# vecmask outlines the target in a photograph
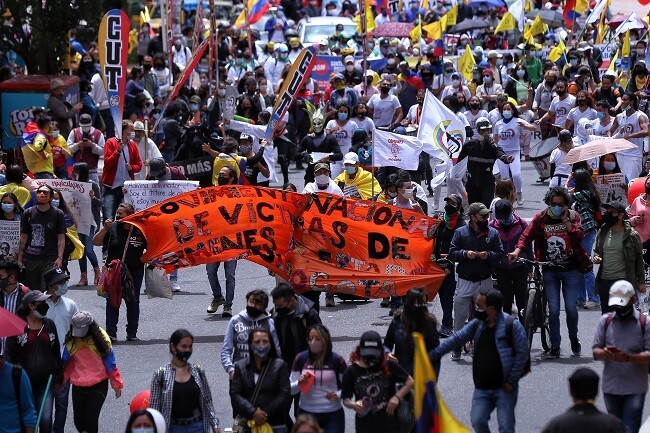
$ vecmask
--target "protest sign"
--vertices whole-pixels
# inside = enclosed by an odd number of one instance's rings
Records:
[[[206,156],[200,158],[182,161],[174,161],[168,165],[178,167],[188,179],[193,179],[204,176],[209,175],[211,176],[213,171],[213,164],[214,158],[210,156]]]
[[[242,186],[224,186],[201,189],[177,196],[128,217],[123,221],[135,224],[147,236],[148,248],[141,260],[170,269],[233,259],[246,259],[262,265],[288,281],[299,291],[314,290],[344,293],[370,298],[403,295],[412,287],[424,287],[429,297],[434,297],[445,273],[430,259],[434,240],[428,236],[436,220],[413,211],[379,203],[326,194],[303,195],[269,188]]]
[[[627,198],[627,191],[625,179],[625,175],[622,173],[618,173],[614,174],[602,175],[597,176],[596,183],[596,188],[602,203],[609,203],[613,201],[620,201],[626,206],[628,205]]]
[[[164,181],[148,181],[125,181],[124,186],[125,190],[124,197],[125,202],[132,205],[136,211],[140,211],[165,200],[186,192],[196,190],[199,186],[199,182],[195,181],[174,180]]]
[[[16,260],[19,246],[20,234],[20,221],[0,220],[0,261],[7,260]]]
[[[39,185],[47,184],[51,187],[60,191],[71,213],[75,219],[78,234],[88,235],[90,232],[90,228],[93,223],[93,217],[90,194],[93,185],[89,182],[83,182],[61,179],[35,179],[34,181]]]

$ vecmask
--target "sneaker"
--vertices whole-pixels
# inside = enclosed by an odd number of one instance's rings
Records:
[[[556,348],[551,348],[547,354],[546,353],[546,358],[549,359],[556,359],[560,357],[560,348],[558,347],[554,347]]]
[[[453,351],[451,355],[451,359],[454,361],[459,361],[461,358],[461,352],[459,351]]]
[[[577,340],[573,342],[572,341],[571,346],[572,354],[575,356],[580,356],[582,347],[580,342],[581,341]]]
[[[328,297],[327,299],[326,297],[325,306],[328,307],[333,307],[336,305],[335,301],[333,297]]]
[[[213,298],[212,302],[211,303],[207,309],[207,313],[215,313],[218,309],[218,307],[224,304],[226,300],[222,297],[219,298]]]
[[[585,306],[586,302],[587,301],[578,301],[577,304],[577,308],[586,308]]]
[[[438,332],[440,338],[446,338],[452,335],[453,334],[453,330],[451,327],[447,327],[443,326],[443,328],[442,326]]]
[[[177,282],[173,282],[172,285],[172,292],[176,293],[181,292],[181,289]]]
[[[524,203],[523,194],[524,193],[521,192],[517,193],[517,205],[519,206],[523,206]]]
[[[601,307],[600,302],[590,301],[588,301],[584,303],[584,309],[591,310],[600,310]]]
[[[224,306],[222,314],[223,319],[224,318],[230,318],[233,316],[232,311],[232,307],[228,306]]]
[[[138,336],[127,336],[126,341],[138,341],[140,340],[136,337]]]
[[[389,308],[390,306],[390,298],[383,298],[380,304],[380,307],[383,308]]]
[[[117,342],[117,337],[114,335],[108,334],[109,340],[110,340],[112,344],[113,343]]]

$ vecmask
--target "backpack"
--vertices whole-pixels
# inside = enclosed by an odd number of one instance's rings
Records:
[[[514,344],[512,332],[513,325],[514,321],[518,319],[513,316],[509,315],[505,319],[506,321],[505,332],[508,345],[512,348],[514,348]],[[527,358],[525,363],[524,368],[520,376],[520,378],[528,375],[531,371],[531,362],[530,351],[527,352]]]
[[[647,317],[645,314],[641,313],[639,319],[639,323],[641,328],[642,338],[644,338],[646,325]],[[616,313],[614,312],[609,312],[605,324],[604,333],[606,333],[608,327],[613,321]],[[650,374],[650,363],[648,366],[648,374]]]

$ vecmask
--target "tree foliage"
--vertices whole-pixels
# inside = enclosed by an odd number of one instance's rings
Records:
[[[0,0],[0,7],[11,14],[11,18],[5,20],[4,26],[0,26],[0,48],[4,51],[13,50],[25,60],[27,68],[30,74],[56,74],[62,70],[68,50],[69,30],[78,28],[82,32],[92,32],[94,38],[107,3],[95,0]],[[81,19],[87,22],[87,26],[79,26]]]

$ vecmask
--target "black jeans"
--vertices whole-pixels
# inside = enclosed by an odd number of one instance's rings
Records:
[[[443,312],[442,325],[444,328],[453,329],[453,301],[456,288],[456,282],[454,273],[453,272],[445,277],[440,287],[438,294]]]
[[[74,416],[74,423],[76,428],[79,432],[94,433],[98,433],[98,424],[100,413],[108,392],[108,384],[109,380],[105,379],[97,384],[87,387],[72,386],[72,397]]]
[[[478,179],[472,179],[465,185],[469,203],[479,202],[482,203],[489,208],[494,197],[495,185],[494,179],[490,180],[477,178]]]
[[[138,326],[140,310],[139,309],[139,303],[140,291],[144,274],[144,266],[142,265],[133,268],[129,268],[133,279],[134,289],[134,300],[127,302],[125,298],[125,303],[127,311],[127,320],[126,329],[127,337],[136,337]],[[111,306],[109,301],[107,298],[106,305],[106,332],[111,336],[117,337],[117,327],[119,316],[119,310]]]
[[[528,269],[525,265],[511,270],[495,269],[495,273],[499,291],[501,292],[503,299],[503,311],[510,315],[513,301],[516,301],[519,319],[523,321],[522,315],[527,303],[527,291]]]
[[[601,312],[604,314],[613,311],[611,307],[610,308],[608,304],[609,298],[609,291],[611,287],[617,280],[606,280],[601,278],[597,278],[596,284],[598,292],[600,298]]]

